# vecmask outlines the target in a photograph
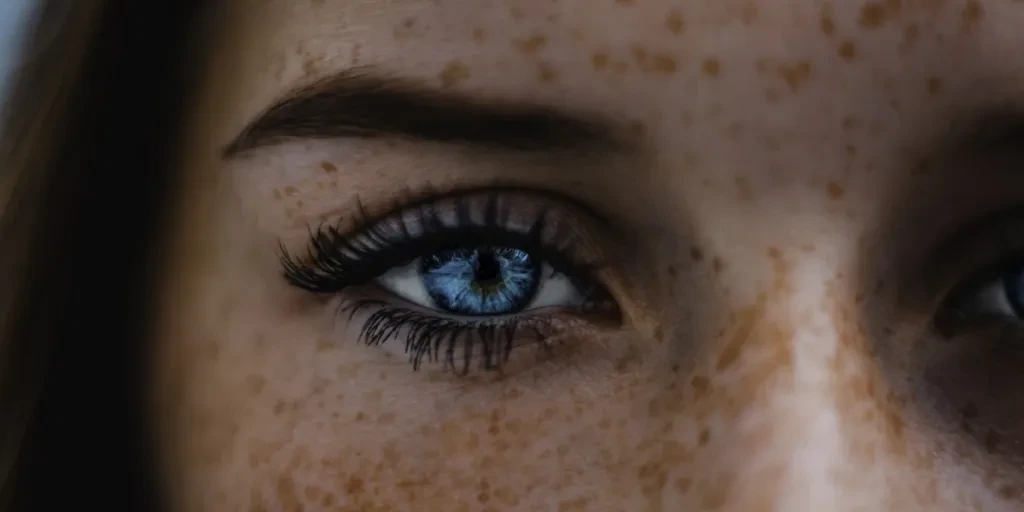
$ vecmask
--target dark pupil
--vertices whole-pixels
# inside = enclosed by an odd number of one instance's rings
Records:
[[[475,269],[475,276],[476,280],[482,282],[481,284],[487,284],[494,281],[496,285],[500,283],[501,271],[501,266],[494,254],[490,252],[482,252],[478,254],[477,263]]]
[[[495,315],[515,313],[526,307],[535,295],[540,279],[541,264],[523,250],[506,247],[479,247],[474,249],[460,248],[441,251],[422,258],[420,273],[427,292],[439,308],[452,313],[467,315]]]

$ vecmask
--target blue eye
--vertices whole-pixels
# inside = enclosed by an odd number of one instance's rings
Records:
[[[393,269],[378,278],[378,283],[387,290],[417,305],[454,315],[473,316],[497,316],[514,314],[525,310],[546,307],[577,307],[583,304],[583,296],[569,278],[556,272],[549,266],[523,250],[511,247],[485,246],[481,247],[460,247],[441,251],[418,258],[410,263]]]
[[[1024,267],[1017,267],[1003,276],[1002,281],[1008,303],[1014,315],[1018,317],[1024,317]]]
[[[996,277],[973,288],[969,292],[958,297],[955,303],[957,311],[963,316],[970,318],[979,317],[995,317],[1012,318],[1024,320],[1024,266],[1016,266],[1004,272]]]

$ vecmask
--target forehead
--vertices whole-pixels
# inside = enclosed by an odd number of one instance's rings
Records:
[[[876,2],[647,0],[273,0],[231,8],[230,69],[241,72],[247,91],[233,123],[238,127],[290,88],[345,69],[371,66],[375,72],[420,80],[438,87],[484,91],[491,97],[538,101],[592,110],[656,125],[667,119],[684,124],[705,116],[720,116],[719,122],[749,121],[797,131],[812,117],[844,117],[854,110],[874,110],[878,116],[891,116],[896,111],[905,119],[935,111],[975,97],[993,101],[1019,96],[1021,61],[1013,57],[1023,41],[1016,27],[1024,20],[1024,3],[980,0],[888,0]]]

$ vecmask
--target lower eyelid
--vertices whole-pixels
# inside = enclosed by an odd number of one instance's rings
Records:
[[[548,342],[568,336],[579,340],[601,332],[604,328],[567,310],[538,309],[530,313],[482,320],[447,318],[411,305],[396,305],[380,299],[343,299],[333,310],[339,314],[334,337],[343,340],[358,339],[361,344],[377,346],[394,356],[407,357],[415,368],[428,365],[453,364],[460,373],[476,371],[489,364],[493,368],[502,367],[510,357],[519,358],[520,349],[533,345],[543,350]],[[464,369],[467,346],[470,351],[470,367]]]

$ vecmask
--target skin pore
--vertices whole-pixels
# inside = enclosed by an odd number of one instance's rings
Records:
[[[222,9],[189,130],[163,280],[162,318],[151,363],[157,391],[153,406],[174,510],[563,510],[850,510],[1018,510],[1024,500],[1024,419],[1018,356],[1007,321],[970,325],[946,307],[953,296],[984,304],[969,283],[1018,262],[1024,224],[1024,183],[1020,105],[1024,104],[1024,3],[1002,0],[889,0],[876,2],[639,0],[266,0]],[[513,189],[528,201],[549,203],[584,241],[575,249],[602,262],[594,277],[620,313],[582,321],[558,334],[547,353],[522,342],[501,373],[473,366],[461,377],[430,361],[414,372],[400,339],[369,347],[357,338],[366,315],[335,314],[350,291],[316,296],[287,283],[280,254],[304,254],[316,226],[355,229],[361,207],[374,218],[409,200],[487,188]],[[474,143],[493,123],[471,124],[475,107],[514,116],[526,111],[592,128],[557,144]],[[369,108],[373,137],[352,129],[356,115],[339,107],[353,82],[362,90],[406,90],[454,107],[428,112],[437,123],[408,121],[421,104],[387,103],[390,125]],[[246,130],[282,100],[326,88],[330,98],[267,128],[273,137]],[[433,124],[474,128],[449,139],[412,130]],[[382,294],[372,283],[357,292]]]

